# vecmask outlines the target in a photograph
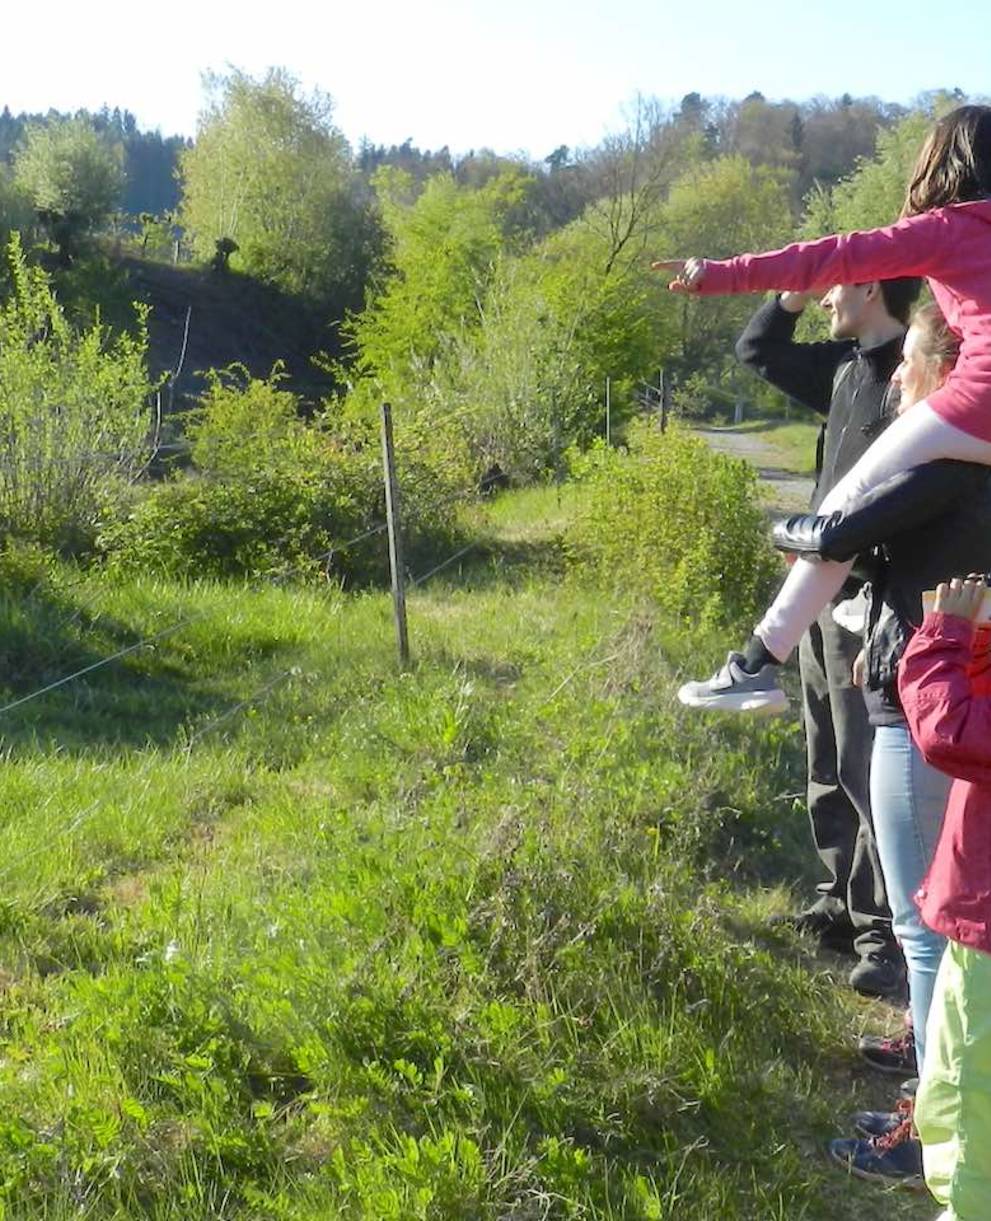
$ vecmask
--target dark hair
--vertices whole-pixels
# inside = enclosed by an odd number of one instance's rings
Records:
[[[922,288],[923,279],[915,277],[904,277],[879,281],[881,294],[888,314],[893,318],[907,325],[912,307]]]
[[[910,180],[901,216],[910,216],[953,203],[977,200],[991,195],[991,107],[980,105],[965,105],[938,119],[921,148]]]

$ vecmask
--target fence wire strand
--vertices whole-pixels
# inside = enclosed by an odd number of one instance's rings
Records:
[[[192,752],[192,747],[223,723],[250,707],[262,704],[287,680],[298,677],[302,672],[299,666],[292,666],[280,672],[253,691],[250,695],[211,718],[190,736],[183,750],[188,762]],[[76,831],[110,800],[108,796],[96,798],[63,825],[51,831],[24,852],[6,856],[0,869],[0,878],[5,878],[42,852],[50,852],[54,840],[67,838]],[[143,764],[133,776],[126,778],[132,792],[164,757],[156,750],[148,755]]]
[[[182,628],[209,616],[211,611],[200,611],[181,620],[139,641],[45,685],[0,707],[0,715],[8,712],[82,677],[171,635]]]

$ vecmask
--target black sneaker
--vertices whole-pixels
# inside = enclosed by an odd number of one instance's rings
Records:
[[[834,1140],[829,1144],[829,1153],[833,1160],[855,1176],[887,1185],[918,1189],[924,1188],[921,1141],[914,1135],[911,1120],[906,1118],[891,1132],[883,1136],[864,1139],[851,1138]]]
[[[914,1099],[901,1099],[897,1105],[897,1109],[891,1112],[871,1111],[858,1111],[851,1118],[852,1126],[859,1135],[866,1137],[880,1137],[887,1136],[894,1132],[906,1118],[911,1118],[914,1111]]]
[[[904,996],[906,984],[905,968],[901,962],[877,953],[868,953],[852,969],[848,978],[851,987],[860,994],[872,998],[900,998]]]
[[[903,1035],[892,1037],[865,1035],[858,1040],[858,1050],[863,1059],[872,1067],[879,1071],[902,1076],[916,1074],[917,1068],[914,1032],[909,1028]]]
[[[823,911],[812,908],[798,913],[774,916],[768,922],[770,928],[787,928],[815,939],[821,947],[849,954],[853,948],[853,926],[848,922],[837,919]]]

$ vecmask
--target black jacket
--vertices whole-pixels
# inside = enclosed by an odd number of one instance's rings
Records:
[[[991,471],[985,466],[944,460],[911,469],[882,484],[848,519],[864,514],[864,521],[874,521],[873,530],[883,529],[886,539],[876,552],[876,568],[870,583],[869,609],[865,634],[865,696],[871,721],[877,726],[904,722],[896,686],[896,668],[907,644],[922,619],[922,592],[952,577],[991,570]]]
[[[816,458],[816,486],[810,506],[815,510],[837,481],[850,470],[890,420],[890,378],[901,358],[902,336],[866,350],[851,340],[799,343],[793,339],[799,316],[782,308],[775,297],[756,310],[736,344],[737,359],[792,398],[826,417],[820,434]]]

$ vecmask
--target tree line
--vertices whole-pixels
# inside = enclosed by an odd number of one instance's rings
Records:
[[[559,468],[569,446],[586,446],[603,430],[603,382],[612,379],[615,420],[630,410],[638,386],[664,366],[681,378],[680,407],[702,413],[739,390],[730,348],[751,304],[732,298],[702,303],[672,298],[646,269],[650,255],[700,253],[716,257],[826,231],[880,223],[896,216],[909,162],[933,110],[960,102],[960,92],[924,95],[909,109],[868,97],[771,102],[758,92],[736,102],[687,94],[676,107],[638,98],[625,128],[587,151],[560,146],[537,162],[476,149],[461,157],[412,145],[351,147],[336,125],[330,96],[303,88],[287,71],[273,67],[258,79],[237,70],[209,78],[195,142],[147,136],[127,111],[37,117],[0,115],[0,230],[18,230],[66,266],[87,256],[141,179],[161,184],[160,163],[170,163],[175,193],[171,208],[142,216],[146,253],[181,234],[195,261],[219,274],[249,275],[297,296],[333,326],[337,346],[320,358],[338,386],[326,408],[350,420],[368,420],[383,396],[395,402],[409,441],[468,471],[496,463],[524,478]]]

